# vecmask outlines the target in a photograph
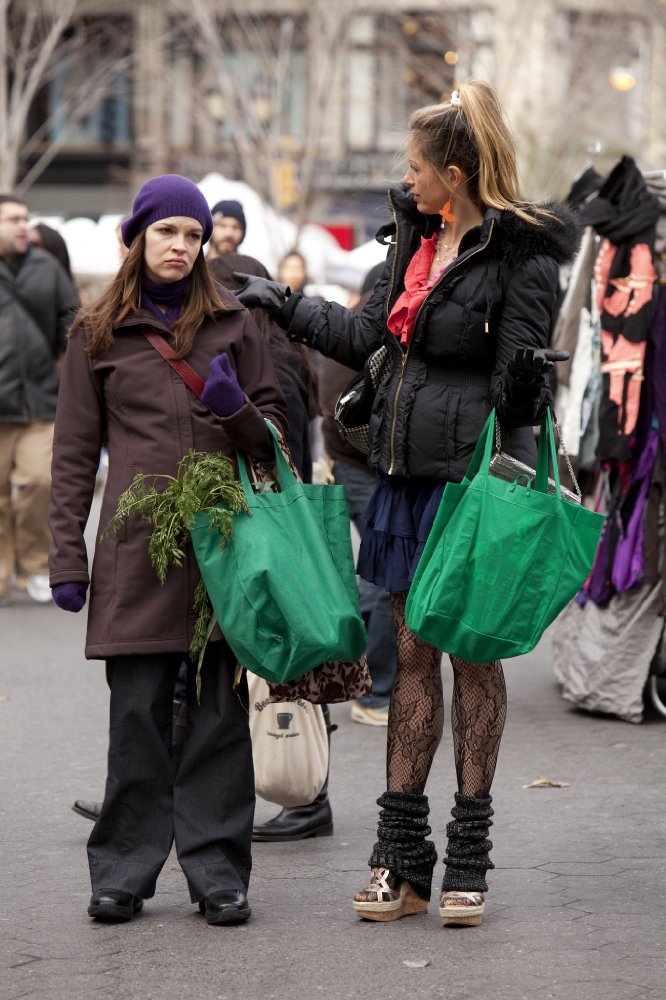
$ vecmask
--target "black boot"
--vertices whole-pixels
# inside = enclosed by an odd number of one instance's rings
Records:
[[[328,773],[320,793],[312,802],[302,806],[285,807],[272,819],[253,828],[252,841],[257,842],[281,842],[296,841],[314,837],[329,836],[333,834],[333,817],[328,792]],[[338,728],[336,724],[331,724],[328,706],[323,706],[328,738],[330,760],[330,734]]]
[[[86,800],[75,800],[72,808],[77,814],[94,822],[98,821],[101,810],[102,803],[98,801]]]
[[[252,840],[256,842],[281,842],[302,840],[312,837],[331,836],[333,832],[333,823],[332,812],[326,783],[315,800],[303,806],[283,808],[279,814],[267,822],[253,828]]]
[[[416,794],[386,791],[376,802],[381,808],[378,826],[378,839],[368,863],[371,868],[388,868],[391,873],[408,882],[422,899],[430,900],[432,876],[437,855],[433,842],[426,839],[432,830],[428,824],[429,805],[427,796]]]
[[[452,811],[453,821],[447,824],[447,834],[448,838],[447,851],[444,861],[446,868],[442,887],[444,891],[451,890],[466,892],[487,892],[488,888],[485,877],[486,871],[494,867],[488,855],[493,846],[488,836],[489,828],[492,824],[491,796],[480,798],[456,793],[455,798],[456,804]]]

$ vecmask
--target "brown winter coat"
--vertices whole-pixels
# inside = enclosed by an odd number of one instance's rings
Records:
[[[200,401],[143,336],[139,328],[144,324],[160,329],[159,322],[147,311],[128,318],[115,330],[115,342],[109,350],[93,360],[85,351],[86,336],[81,331],[68,342],[55,424],[50,515],[52,542],[50,557],[50,584],[90,580],[83,533],[93,497],[100,450],[105,433],[108,437],[109,467],[100,520],[100,531],[110,522],[119,496],[138,472],[175,474],[180,460],[190,449],[235,455],[236,448],[266,462],[274,455],[264,417],[284,429],[286,408],[267,348],[251,316],[230,293],[217,288],[229,310],[202,324],[186,361],[205,379],[211,358],[226,350],[234,366],[248,403],[227,419],[216,416]],[[193,596],[199,576],[194,556],[189,545],[182,568],[172,568],[161,586],[148,558],[147,541],[152,527],[133,518],[116,535],[97,542],[93,564],[85,657],[102,659],[114,655],[188,651],[194,623]]]

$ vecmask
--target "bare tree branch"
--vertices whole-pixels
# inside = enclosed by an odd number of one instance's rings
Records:
[[[48,132],[56,120],[63,119],[65,123],[56,138],[52,139],[37,161],[16,186],[17,194],[24,194],[52,161],[67,143],[73,131],[81,120],[108,91],[109,87],[123,70],[131,65],[132,57],[128,56],[125,60],[120,60],[112,65],[100,68],[93,76],[88,78],[85,96],[82,97],[78,88],[62,101],[50,117],[25,145],[23,152],[26,156],[38,145],[37,134]]]
[[[66,137],[113,85],[119,74],[129,67],[129,38],[105,25],[104,19],[83,17],[81,0],[0,0],[0,65],[7,68],[0,76],[0,187],[5,190],[14,190],[21,165],[37,151],[53,126],[66,118]],[[39,124],[32,135],[28,134],[29,114],[38,93],[60,74],[67,65],[72,66],[71,81],[67,86],[60,107]],[[27,190],[64,145],[62,134],[52,148],[47,145],[20,184],[22,192]]]
[[[225,112],[236,149],[241,176],[273,208],[284,209],[281,170],[291,171],[298,188],[297,226],[303,225],[311,203],[315,168],[333,92],[331,85],[336,66],[345,53],[345,43],[351,19],[358,5],[358,0],[339,0],[335,5],[326,0],[313,0],[304,17],[248,14],[240,2],[231,1],[224,7],[223,22],[219,21],[215,0],[191,0],[187,21],[193,44],[202,56],[224,104]],[[294,55],[300,51],[308,55],[309,75],[302,136],[289,138],[292,132],[284,115],[291,88],[295,86]],[[182,4],[177,9],[182,16]]]
[[[25,35],[21,41],[15,66],[21,69],[20,85],[12,88],[12,115],[14,127],[13,143],[18,144],[23,131],[20,127],[26,121],[29,110],[39,87],[43,74],[53,55],[64,30],[70,22],[78,0],[61,0],[56,18],[46,30],[40,44],[33,49],[29,48],[34,31],[36,19],[33,4],[29,4],[26,14]],[[36,53],[30,66],[30,56]]]

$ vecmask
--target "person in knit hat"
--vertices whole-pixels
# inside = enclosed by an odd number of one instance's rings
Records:
[[[73,324],[65,356],[56,421],[49,525],[51,530],[50,583],[55,605],[69,612],[80,612],[90,591],[85,656],[105,660],[110,693],[110,742],[105,797],[88,845],[92,893],[87,913],[97,921],[127,921],[154,895],[157,878],[174,844],[194,902],[210,924],[241,923],[249,918],[248,890],[255,797],[245,678],[235,685],[236,661],[218,629],[213,631],[202,658],[200,699],[196,690],[197,662],[189,657],[195,623],[194,593],[200,577],[191,546],[186,544],[179,564],[170,567],[162,584],[153,568],[147,547],[153,526],[133,515],[124,520],[119,531],[97,542],[91,580],[83,531],[93,499],[100,449],[106,435],[109,465],[100,523],[104,529],[116,512],[119,498],[139,472],[174,478],[186,453],[223,454],[234,460],[238,450],[260,462],[274,462],[273,440],[265,420],[284,430],[287,409],[266,344],[249,312],[208,274],[202,247],[214,227],[210,211],[196,184],[178,175],[163,175],[144,184],[120,230],[128,251],[114,280],[100,298],[79,312]],[[172,743],[172,708],[176,679],[183,663],[187,671],[188,727],[179,762]],[[204,387],[193,389],[163,354],[184,362]]]
[[[245,238],[247,227],[245,215],[241,203],[236,200],[221,200],[214,205],[211,211],[214,223],[213,231],[207,256],[209,260],[231,253],[236,253],[238,248]]]

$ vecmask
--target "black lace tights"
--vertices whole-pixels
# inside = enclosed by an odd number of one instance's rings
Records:
[[[387,787],[389,791],[422,794],[443,730],[444,709],[441,679],[441,652],[414,635],[406,625],[404,614],[406,594],[395,594],[391,598],[397,634],[398,664],[389,713],[387,753]],[[451,714],[454,753],[459,793],[484,798],[490,792],[506,715],[506,692],[501,662],[470,663],[451,655],[454,677]]]

